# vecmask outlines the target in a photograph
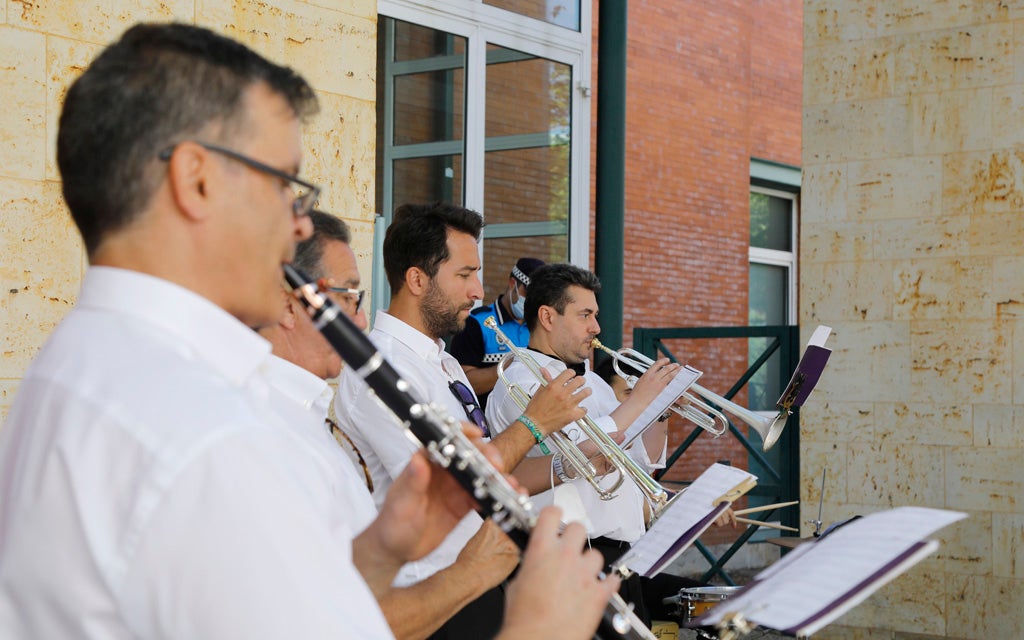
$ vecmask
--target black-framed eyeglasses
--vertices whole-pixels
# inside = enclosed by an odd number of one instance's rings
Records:
[[[322,288],[325,290],[331,292],[345,294],[349,296],[355,296],[355,309],[354,313],[358,313],[361,309],[365,296],[366,291],[359,289],[327,286]]]
[[[449,388],[455,396],[462,404],[467,415],[471,421],[479,427],[485,437],[490,437],[490,434],[485,415],[474,394],[463,382],[456,380],[449,383]]]
[[[193,142],[208,150],[222,155],[245,165],[252,169],[280,179],[291,189],[294,195],[292,206],[292,212],[297,217],[307,216],[315,205],[321,192],[321,187],[305,181],[292,174],[287,173],[227,148],[199,141]],[[176,146],[176,144],[160,152],[158,158],[163,161],[169,161]]]

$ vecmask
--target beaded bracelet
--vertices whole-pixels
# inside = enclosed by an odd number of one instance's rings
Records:
[[[538,428],[536,424],[527,416],[523,413],[517,420],[526,426],[533,436],[542,452],[546,455],[550,454],[550,450],[548,448],[543,442],[545,437]]]

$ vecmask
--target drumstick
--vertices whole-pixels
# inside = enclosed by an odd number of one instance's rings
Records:
[[[764,527],[776,529],[784,531],[790,531],[799,533],[799,529],[779,524],[755,520],[739,517],[735,520],[739,523]]]
[[[735,516],[744,515],[758,512],[800,504],[799,501],[790,501],[792,502],[787,502],[771,504],[734,511]]]

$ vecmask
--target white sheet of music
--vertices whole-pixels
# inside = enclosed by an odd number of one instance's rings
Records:
[[[703,373],[685,364],[673,379],[656,397],[628,428],[625,433],[625,442],[629,442],[638,435],[650,424],[666,412],[677,399],[700,377]]]
[[[837,529],[825,537],[799,546],[775,564],[762,571],[746,589],[714,608],[699,620],[699,624],[715,625],[726,615],[737,612],[748,620],[764,627],[802,636],[813,634],[861,602],[876,590],[933,552],[938,546],[937,542],[924,540],[929,535],[967,515],[959,512],[915,507],[902,507],[859,518]]]
[[[830,336],[832,329],[825,325],[818,325],[808,341],[807,346],[815,346],[824,347],[828,337]]]
[[[635,543],[622,559],[622,563],[634,572],[650,577],[658,573],[691,544],[714,520],[701,524],[716,508],[716,501],[740,484],[756,477],[741,469],[716,463],[712,465],[681,493],[655,522],[653,526]]]

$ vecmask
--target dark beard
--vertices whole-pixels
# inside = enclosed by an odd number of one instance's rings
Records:
[[[465,320],[459,317],[462,309],[451,304],[446,297],[443,291],[431,279],[421,303],[420,312],[424,326],[432,337],[442,339],[459,333],[464,328]]]

